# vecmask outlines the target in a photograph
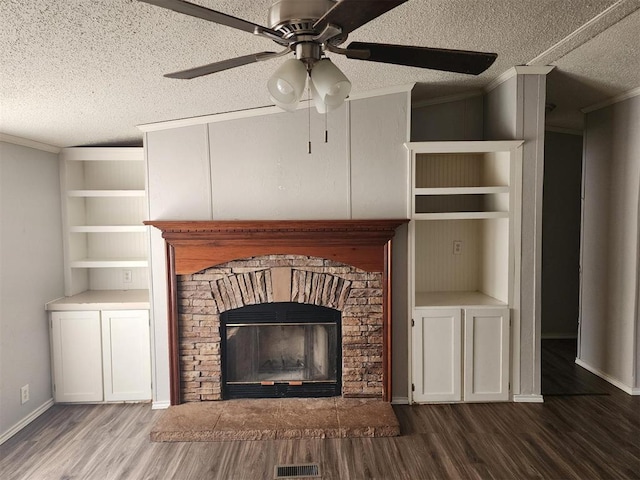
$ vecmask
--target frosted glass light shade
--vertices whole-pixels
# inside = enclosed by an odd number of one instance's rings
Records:
[[[327,106],[336,107],[340,106],[348,96],[351,90],[351,83],[347,78],[330,60],[325,58],[315,63],[311,72],[311,80],[320,98]]]
[[[313,81],[309,82],[309,83],[312,96],[316,109],[318,113],[323,114],[331,111],[339,107],[339,105],[329,105],[325,104],[316,89],[314,85]]]
[[[291,111],[295,109],[303,93],[306,81],[307,71],[305,65],[302,61],[292,58],[283,63],[270,78],[267,83],[267,87],[271,98],[274,103],[281,108]]]

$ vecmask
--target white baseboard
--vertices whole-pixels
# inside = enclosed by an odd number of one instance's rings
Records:
[[[544,403],[543,395],[533,394],[519,394],[513,396],[513,402],[518,403]]]
[[[640,395],[640,388],[636,388],[629,386],[617,379],[588,364],[580,359],[576,358],[575,363],[601,378],[630,395]]]
[[[392,397],[391,403],[393,404],[402,405],[407,405],[409,404],[409,400],[408,397]]]
[[[54,405],[54,401],[52,397],[42,405],[32,412],[26,417],[17,423],[6,432],[0,436],[0,445],[2,444],[14,435],[20,431],[37,418]]]
[[[168,409],[170,406],[170,401],[153,401],[152,404],[152,410],[164,409]]]

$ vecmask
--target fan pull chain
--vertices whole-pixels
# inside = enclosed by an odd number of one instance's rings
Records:
[[[307,85],[307,90],[309,103],[308,104],[308,154],[311,154],[311,93],[310,88],[308,82]],[[310,74],[309,76],[309,81],[311,81]]]
[[[328,113],[326,109],[325,110],[324,118],[325,122],[325,143],[328,143],[328,132],[327,121]]]

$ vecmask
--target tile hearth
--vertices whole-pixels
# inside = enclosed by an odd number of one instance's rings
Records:
[[[198,402],[192,402],[170,407],[153,427],[150,437],[154,442],[191,442],[310,438],[385,437],[400,435],[399,423],[390,404],[379,400],[332,398],[320,399],[291,398],[275,399],[257,399]]]

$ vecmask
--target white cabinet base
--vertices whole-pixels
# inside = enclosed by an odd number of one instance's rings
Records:
[[[412,401],[416,403],[441,402],[476,402],[509,401],[509,311],[507,307],[464,307],[457,306],[448,308],[436,307],[423,307],[414,309],[412,333]]]
[[[149,319],[149,310],[120,310],[106,311],[93,310],[89,311],[51,311],[51,339],[53,368],[54,400],[59,403],[90,402],[149,401],[152,397],[151,386]]]
[[[464,333],[465,354],[464,369],[464,395],[465,401],[475,402],[492,401],[507,401],[509,397],[509,323],[508,308],[469,308],[465,310]]]
[[[104,401],[133,401],[151,399],[151,372],[150,359],[149,316],[147,310],[123,310],[119,311],[102,311],[102,336],[103,342],[102,355],[104,370]]]
[[[84,311],[82,312],[51,312],[51,329],[54,387],[54,398],[56,402],[88,402],[103,401],[103,386],[101,344],[100,311]]]
[[[413,402],[452,402],[461,400],[461,309],[417,309],[414,313],[413,342],[412,348],[413,358]]]

